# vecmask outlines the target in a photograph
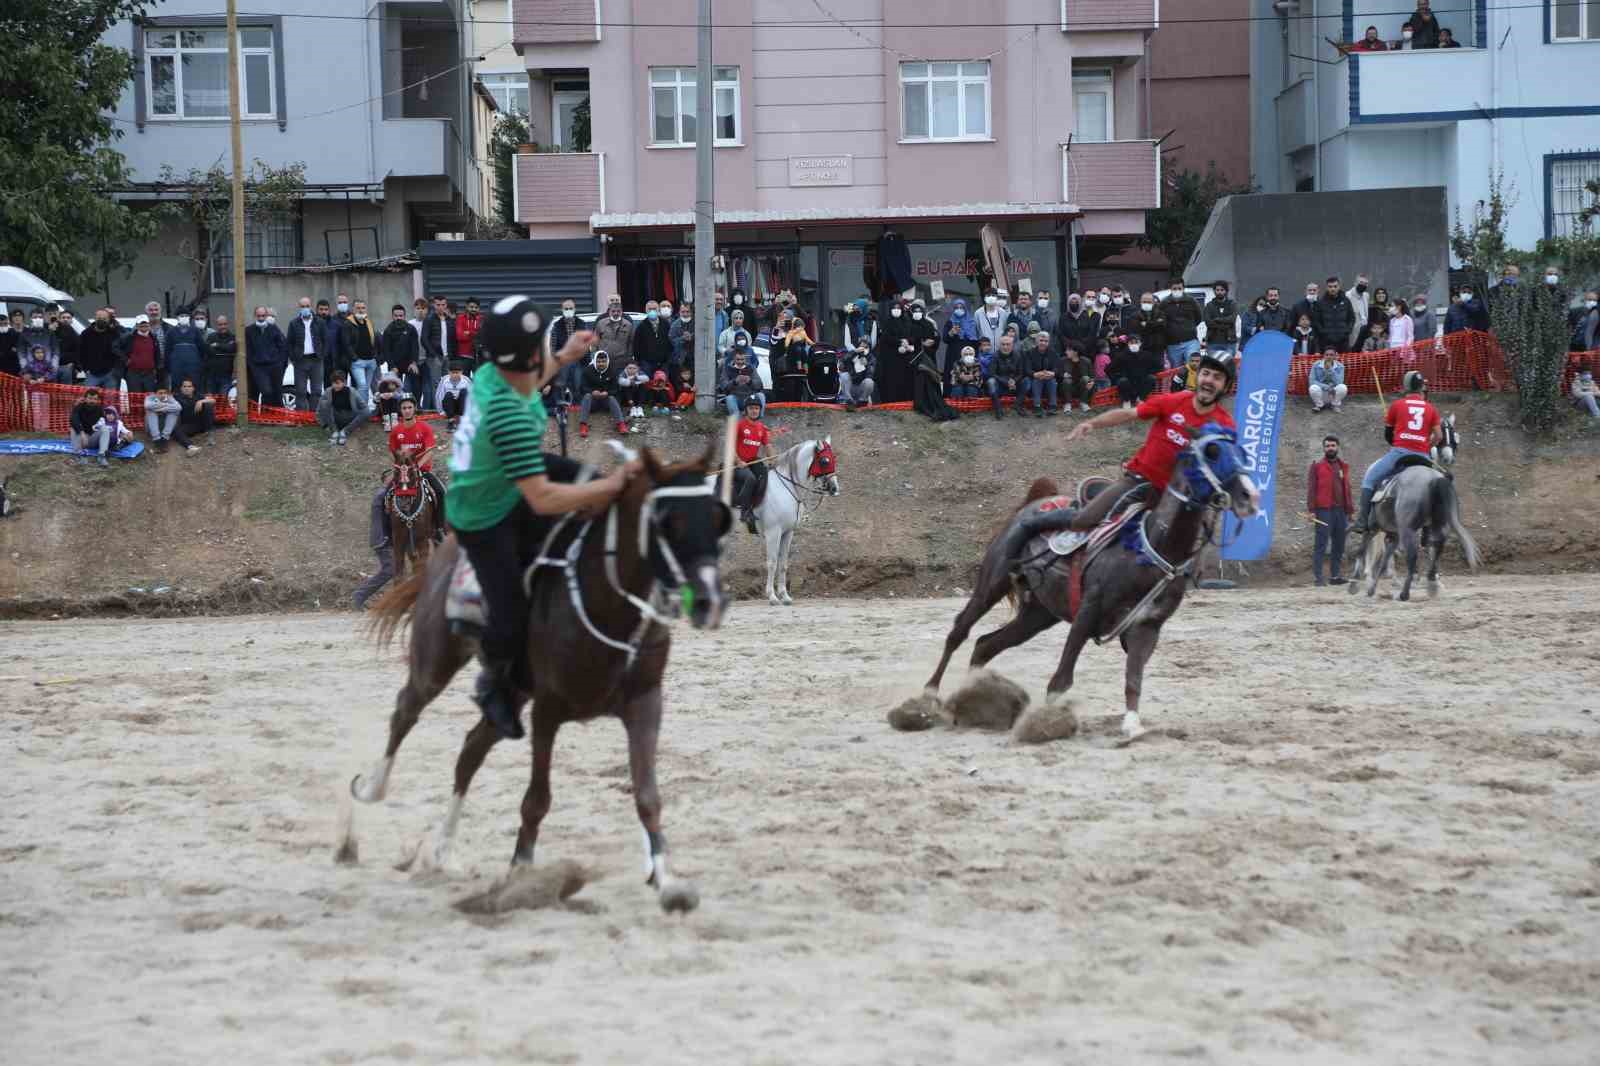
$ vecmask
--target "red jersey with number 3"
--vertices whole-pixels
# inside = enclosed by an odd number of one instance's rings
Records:
[[[399,422],[390,432],[388,445],[391,453],[402,453],[413,456],[434,447],[436,442],[434,432],[428,424],[418,421],[409,426]],[[422,470],[431,470],[433,460],[429,458],[423,460],[419,465]]]
[[[1431,403],[1419,396],[1406,396],[1392,402],[1386,415],[1385,425],[1393,428],[1392,445],[1396,447],[1425,454],[1429,453],[1434,430],[1440,424],[1440,416]]]
[[[761,447],[770,441],[770,431],[764,423],[747,419],[741,419],[738,424],[738,432],[736,448],[736,454],[739,461],[748,463],[757,459],[761,453]]]
[[[1218,405],[1203,414],[1194,405],[1195,393],[1186,391],[1178,393],[1154,394],[1137,406],[1136,411],[1139,418],[1152,421],[1145,443],[1125,467],[1127,471],[1145,478],[1158,490],[1164,490],[1172,477],[1179,456],[1192,440],[1184,430],[1197,430],[1209,422],[1232,429],[1236,426],[1229,413]]]

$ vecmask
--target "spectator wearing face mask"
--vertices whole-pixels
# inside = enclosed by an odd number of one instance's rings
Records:
[[[1403,348],[1411,345],[1415,342],[1414,323],[1403,301],[1390,301],[1386,308],[1388,315],[1388,345],[1393,348]]]
[[[973,318],[977,337],[989,339],[991,346],[997,349],[999,339],[1004,333],[1009,321],[1008,316],[1000,309],[998,297],[994,292],[985,295],[982,307]]]
[[[1563,286],[1559,267],[1553,264],[1545,269],[1543,277],[1544,283],[1551,295],[1557,308],[1562,315],[1566,315],[1572,303],[1572,297],[1567,288]],[[63,361],[68,361],[64,354]]]
[[[1080,294],[1072,293],[1068,298],[1066,310],[1060,315],[1053,332],[1058,347],[1063,351],[1074,345],[1084,352],[1093,351],[1099,332],[1095,316],[1085,307]]]
[[[95,311],[95,321],[84,333],[80,339],[79,358],[86,375],[86,385],[117,391],[120,380],[118,370],[119,358],[115,348],[120,332],[113,327],[109,312],[102,308]]]
[[[366,303],[361,300],[355,300],[352,311],[344,324],[344,349],[350,355],[351,378],[364,407],[371,407],[371,396],[378,374],[378,352],[376,331],[368,316]],[[457,352],[462,351],[458,341]]]
[[[887,317],[880,320],[876,353],[878,403],[885,403],[909,400],[911,395],[910,362],[915,350],[910,338],[910,321],[907,307],[903,301],[895,301],[889,306]]]
[[[933,369],[936,375],[939,371],[939,340],[938,329],[927,313],[923,302],[919,299],[912,303],[910,311],[911,322],[908,328],[908,334],[914,346],[913,359],[920,359],[924,367]],[[941,391],[943,387],[943,379],[941,375]]]
[[[954,398],[977,398],[980,394],[983,384],[983,375],[973,346],[969,344],[964,346],[956,357],[953,368],[950,394]]]
[[[669,330],[669,337],[672,349],[672,365],[678,365],[695,362],[695,326],[693,308],[689,302],[683,302],[679,307],[677,316],[672,320]]]
[[[1569,393],[1574,404],[1581,411],[1587,414],[1590,419],[1600,419],[1600,387],[1594,379],[1592,371],[1588,364],[1583,364],[1574,376],[1569,388]]]
[[[1415,30],[1412,22],[1408,20],[1401,25],[1399,39],[1390,43],[1390,50],[1401,51],[1417,50],[1418,46],[1415,41]]]
[[[1112,338],[1114,345],[1129,334],[1133,316],[1136,306],[1129,306],[1124,289],[1120,285],[1112,287],[1109,293],[1103,289],[1099,295],[1106,298],[1108,302],[1102,306],[1101,327],[1103,335]]]
[[[944,344],[944,351],[941,365],[947,384],[953,381],[954,372],[964,348],[972,347],[976,352],[976,345],[979,338],[977,324],[964,299],[956,298],[953,302],[941,334]]]
[[[55,334],[48,328],[46,316],[42,310],[33,310],[20,334],[18,349],[30,356],[36,346],[43,348],[52,367],[51,381],[55,381],[55,375],[60,366],[60,353]]]
[[[1573,351],[1590,351],[1600,347],[1600,291],[1591,289],[1585,293],[1582,306],[1573,312],[1569,322],[1571,330],[1569,348]]]
[[[1023,412],[1028,389],[1028,378],[1024,361],[1015,349],[1013,337],[1004,334],[996,347],[988,365],[986,385],[994,416],[997,420],[1003,418],[1002,400],[1009,398],[1013,401],[1014,410],[1020,416]]]
[[[149,392],[154,390],[158,378],[164,371],[160,349],[154,336],[148,319],[142,315],[135,320],[135,329],[122,337],[117,350],[125,370],[124,375],[129,392]]]
[[[1341,351],[1360,350],[1360,342],[1365,339],[1365,331],[1371,320],[1372,295],[1369,291],[1369,279],[1363,275],[1358,275],[1355,287],[1344,294],[1353,309],[1354,323]]]
[[[1203,311],[1198,301],[1186,292],[1181,278],[1173,278],[1161,310],[1166,320],[1164,357],[1167,368],[1175,368],[1181,366],[1187,361],[1189,354],[1199,348],[1198,330],[1203,318]]]
[[[1058,315],[1048,290],[1040,289],[1033,297],[1033,317],[1043,332],[1054,337]]]
[[[1463,287],[1445,315],[1444,333],[1448,335],[1468,330],[1488,331],[1490,327],[1490,318],[1487,308],[1471,288]]]
[[[636,360],[630,359],[626,363],[617,378],[618,399],[630,419],[640,419],[644,417],[645,391],[650,379]],[[638,431],[636,427],[629,431]]]
[[[1439,327],[1435,321],[1435,317],[1430,311],[1426,295],[1418,292],[1412,299],[1409,305],[1408,316],[1412,319],[1414,339],[1419,340],[1431,338]]]
[[[853,350],[841,353],[839,372],[839,397],[849,411],[872,403],[876,387],[875,376],[875,358],[867,338],[861,337]]]
[[[180,382],[185,378],[200,379],[207,352],[207,343],[203,332],[194,325],[189,314],[181,312],[177,317],[176,324],[167,331],[167,373],[169,382]]]
[[[1127,335],[1131,337],[1136,334],[1140,339],[1142,348],[1149,352],[1164,352],[1167,327],[1164,306],[1157,300],[1154,293],[1143,293],[1139,298],[1138,310],[1133,314],[1132,319],[1126,321]]]
[[[855,348],[859,340],[864,340],[875,349],[877,344],[877,322],[875,310],[866,298],[859,298],[844,305],[843,318],[844,346],[851,349]]]
[[[1157,390],[1158,385],[1157,374],[1161,369],[1159,360],[1144,352],[1140,338],[1135,334],[1124,344],[1113,348],[1110,366],[1110,374],[1124,408],[1131,409]]]

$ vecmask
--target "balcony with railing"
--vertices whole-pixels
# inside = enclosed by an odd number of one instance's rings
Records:
[[[513,44],[519,46],[538,46],[564,44],[593,44],[601,39],[600,4],[597,0],[512,0],[513,29],[512,36]]]
[[[1096,142],[1073,141],[1062,145],[1063,200],[1087,211],[1121,211],[1153,209],[1160,206],[1160,174],[1158,142],[1146,139]]]
[[[605,171],[603,154],[588,152],[528,152],[516,156],[514,163],[516,221],[525,224],[568,222],[587,222],[592,214],[605,212]]]

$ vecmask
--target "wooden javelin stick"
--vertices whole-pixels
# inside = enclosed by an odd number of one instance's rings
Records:
[[[721,490],[721,499],[724,505],[731,507],[737,426],[738,417],[730,416],[727,421],[725,429],[723,471]]]
[[[1372,369],[1375,385],[1382,405],[1386,407],[1387,403],[1381,384],[1377,368],[1375,365]]]

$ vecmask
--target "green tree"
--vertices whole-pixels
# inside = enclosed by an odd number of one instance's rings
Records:
[[[161,168],[160,186],[181,192],[181,197],[163,200],[157,212],[166,219],[194,230],[180,239],[177,253],[190,261],[196,301],[209,295],[212,259],[220,252],[226,253],[225,243],[231,241],[232,197],[231,174],[218,163],[205,170],[194,169],[180,177],[170,165]],[[247,234],[251,223],[286,216],[298,208],[305,192],[305,163],[296,161],[277,168],[256,158],[243,178]]]
[[[1450,251],[1464,267],[1495,278],[1506,265],[1523,265],[1528,256],[1511,247],[1506,237],[1507,216],[1518,201],[1514,185],[1507,188],[1503,172],[1490,172],[1489,180],[1490,196],[1476,205],[1471,226],[1464,225],[1459,205],[1449,239]]]
[[[518,146],[527,142],[530,135],[526,120],[515,111],[502,114],[497,122],[490,139],[490,155],[494,170],[496,201],[496,219],[502,226],[520,231],[515,222],[515,206],[513,196],[513,169]]]
[[[1208,163],[1204,173],[1180,168],[1166,174],[1163,180],[1162,206],[1146,212],[1145,233],[1138,240],[1139,248],[1161,252],[1175,269],[1181,270],[1187,265],[1215,206],[1223,197],[1255,193],[1259,188],[1249,181],[1237,185],[1219,171],[1214,163]]]
[[[1562,400],[1561,389],[1567,358],[1567,333],[1564,307],[1559,306],[1549,287],[1542,283],[1497,287],[1490,301],[1491,321],[1516,383],[1524,428],[1534,432],[1543,432],[1554,426],[1566,408]]]
[[[134,72],[129,52],[99,41],[111,25],[143,15],[149,0],[5,0],[0,5],[0,262],[20,265],[55,285],[71,290],[92,288],[113,270],[127,268],[139,246],[156,234],[154,219],[112,199],[112,192],[130,182],[126,160],[108,145],[123,134],[109,115]]]

